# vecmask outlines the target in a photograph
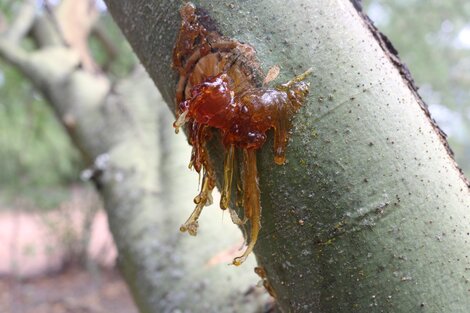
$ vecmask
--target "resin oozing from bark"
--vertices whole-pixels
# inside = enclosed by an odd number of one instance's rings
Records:
[[[254,271],[261,279],[261,281],[263,285],[268,292],[273,298],[277,298],[277,294],[276,293],[269,282],[266,271],[264,267],[255,267]]]
[[[196,207],[190,217],[179,229],[183,232],[188,231],[192,236],[197,234],[198,218],[204,206],[212,203],[211,193],[215,185],[215,173],[206,146],[214,130],[220,133],[225,149],[222,193],[220,205],[223,210],[228,209],[234,223],[243,225],[249,220],[250,232],[247,247],[243,254],[232,261],[235,266],[244,262],[255,246],[261,225],[261,210],[256,159],[256,151],[265,143],[267,130],[274,129],[274,161],[281,166],[285,161],[285,153],[292,116],[298,111],[304,102],[308,93],[309,84],[304,81],[310,70],[286,83],[271,87],[265,85],[274,78],[269,75],[265,80],[255,55],[255,50],[251,46],[223,36],[217,32],[213,22],[203,10],[196,8],[192,3],[185,3],[180,10],[182,20],[181,27],[173,53],[173,66],[180,76],[176,90],[176,120],[174,124],[177,133],[182,125],[186,126],[190,143],[193,147],[190,164],[199,173],[203,174],[201,191],[194,200]],[[241,191],[242,197],[235,202],[243,207],[243,218],[240,218],[232,206],[232,186],[236,186],[238,195]],[[242,155],[242,164],[236,164],[238,150]],[[242,175],[235,175],[235,168],[242,169]],[[239,176],[243,182],[235,181]]]

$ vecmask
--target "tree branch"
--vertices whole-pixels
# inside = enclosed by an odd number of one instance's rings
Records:
[[[72,0],[62,0],[53,13],[56,18],[60,33],[62,34],[67,44],[71,46],[80,56],[81,62],[84,69],[92,73],[97,72],[98,70],[98,66],[91,55],[88,44],[88,38],[98,18],[99,13],[94,0],[84,0],[80,1]]]
[[[19,46],[1,37],[0,38],[0,57],[9,63],[15,66],[24,70],[26,69],[26,62],[28,55],[26,51],[25,51]]]
[[[31,28],[35,18],[35,4],[33,0],[25,0],[21,6],[17,14],[5,33],[1,36],[11,42],[15,44],[21,41],[27,34]]]

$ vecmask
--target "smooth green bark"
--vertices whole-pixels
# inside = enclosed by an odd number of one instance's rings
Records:
[[[271,284],[276,291],[280,305],[285,312],[467,312],[470,307],[470,232],[470,197],[467,183],[461,175],[409,84],[376,39],[351,3],[345,0],[291,1],[270,0],[250,1],[217,1],[201,0],[194,3],[205,8],[216,21],[223,34],[253,45],[265,70],[276,64],[281,66],[280,82],[313,66],[314,73],[311,77],[311,94],[308,102],[296,118],[287,154],[288,165],[274,166],[270,142],[259,152],[260,183],[263,211],[261,237],[255,251],[259,263],[265,267]],[[171,54],[180,21],[178,14],[179,1],[106,0],[111,12],[168,103],[172,107],[177,74],[171,68]],[[211,152],[220,168],[220,146]]]

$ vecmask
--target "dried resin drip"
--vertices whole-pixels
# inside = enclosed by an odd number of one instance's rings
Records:
[[[197,9],[192,3],[185,3],[180,11],[182,22],[173,54],[173,66],[178,72],[180,76],[176,89],[177,118],[174,124],[176,130],[185,125],[188,134],[189,142],[193,148],[190,164],[198,173],[203,172],[203,180],[200,194],[195,198],[196,208],[180,230],[196,236],[198,224],[197,220],[204,206],[212,202],[211,193],[215,185],[215,173],[208,154],[206,146],[211,137],[213,131],[218,131],[225,149],[222,193],[220,205],[223,210],[228,209],[233,222],[242,226],[249,220],[250,231],[246,249],[243,254],[233,260],[233,265],[241,265],[252,251],[256,243],[261,225],[261,210],[256,159],[256,152],[265,143],[267,130],[274,129],[274,163],[281,165],[285,163],[285,154],[292,117],[302,106],[308,94],[309,84],[304,80],[310,71],[296,77],[289,82],[272,87],[266,86],[269,81],[275,79],[279,68],[275,68],[264,78],[253,47],[223,36],[217,32],[213,22],[203,10]],[[243,207],[243,215],[241,219],[233,208],[235,202]],[[243,161],[237,165],[236,151],[241,151]],[[242,194],[241,198],[234,202],[232,189],[236,189],[236,194]],[[242,169],[241,179],[235,174],[235,168]]]

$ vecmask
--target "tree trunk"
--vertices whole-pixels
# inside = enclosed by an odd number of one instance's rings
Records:
[[[286,312],[467,312],[470,305],[470,224],[470,196],[468,183],[454,162],[443,135],[434,123],[388,40],[378,33],[361,13],[356,2],[323,0],[313,1],[301,0],[289,1],[271,0],[222,2],[202,0],[194,2],[207,10],[223,34],[254,46],[265,71],[277,63],[281,68],[280,81],[285,81],[313,66],[309,101],[296,117],[287,153],[288,164],[281,166],[273,165],[272,138],[258,154],[262,208],[262,233],[255,250],[258,261],[265,269],[280,306]],[[180,1],[106,0],[110,11],[172,110],[177,74],[171,69],[171,55],[180,23],[178,12]],[[210,151],[220,170],[222,161],[220,146]],[[196,238],[201,247],[205,242]]]

